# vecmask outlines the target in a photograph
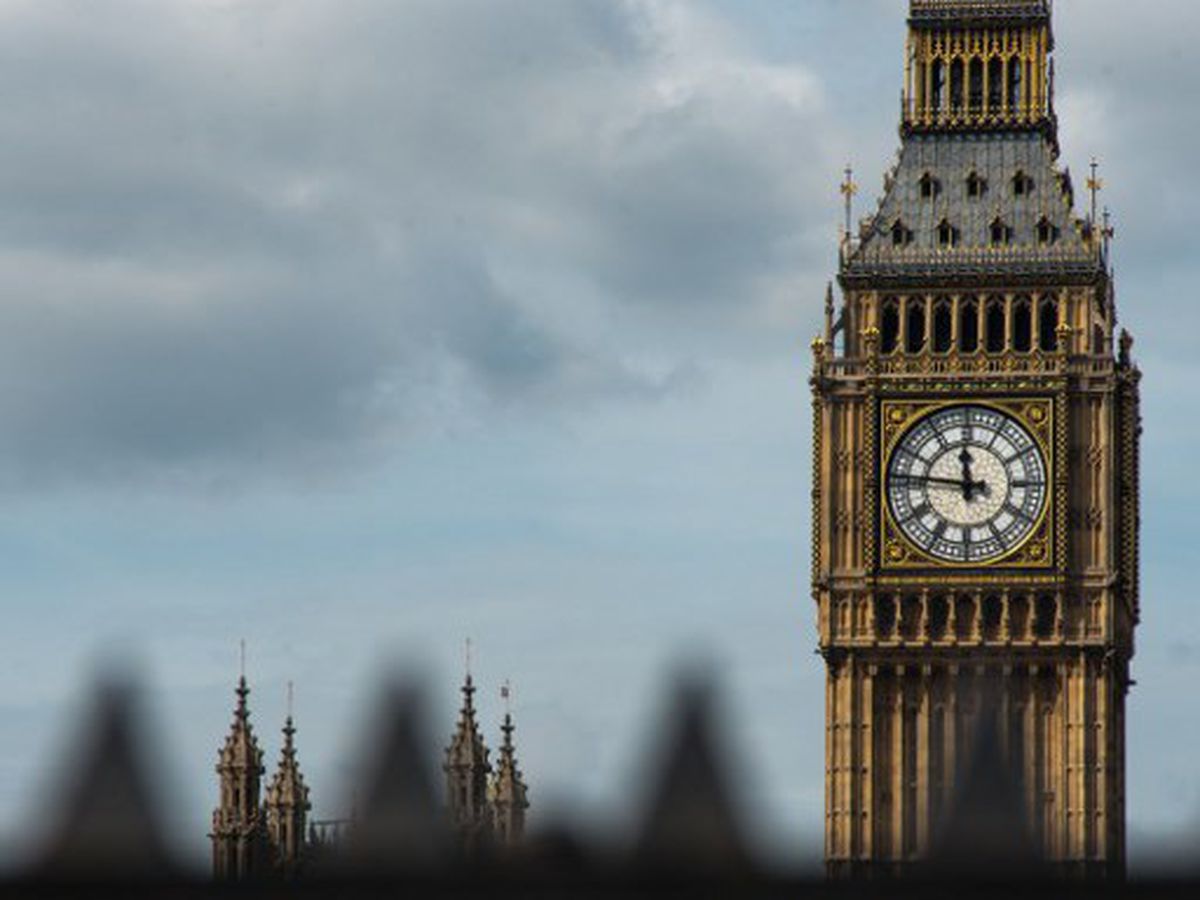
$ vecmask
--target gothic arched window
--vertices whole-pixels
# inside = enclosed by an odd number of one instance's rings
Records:
[[[899,304],[895,298],[888,298],[883,302],[881,320],[881,352],[885,354],[893,353],[897,349],[900,331]]]
[[[924,199],[933,199],[937,197],[940,192],[940,182],[930,172],[925,172],[918,181],[920,196]]]
[[[892,244],[896,247],[903,247],[907,246],[911,243],[913,236],[913,232],[905,226],[902,220],[897,219],[893,225],[891,230]]]
[[[952,342],[952,315],[950,301],[944,297],[935,302],[933,313],[933,351],[939,353],[949,352]]]
[[[1013,348],[1019,352],[1029,352],[1032,348],[1032,315],[1031,302],[1028,297],[1020,297],[1013,304]]]
[[[1037,237],[1039,244],[1046,245],[1051,245],[1055,243],[1059,235],[1059,230],[1047,217],[1043,216],[1039,221],[1036,227]]]
[[[946,248],[951,248],[957,245],[958,241],[958,230],[945,219],[943,219],[937,229],[937,234],[939,246]]]
[[[986,348],[989,353],[999,353],[1005,349],[1006,339],[1005,331],[1006,319],[1004,304],[1004,299],[994,296],[987,301],[985,319],[985,340]]]
[[[1039,306],[1039,346],[1042,351],[1051,352],[1055,350],[1057,345],[1057,304],[1053,298],[1043,298]]]
[[[906,350],[910,353],[918,353],[924,348],[926,340],[926,303],[923,299],[911,298],[906,303]]]
[[[968,176],[966,180],[966,189],[968,198],[979,198],[983,196],[986,191],[987,183],[974,169]]]
[[[1013,194],[1017,197],[1023,197],[1028,196],[1033,193],[1034,187],[1033,179],[1023,171],[1019,170],[1014,176],[1013,181]]]
[[[973,298],[965,298],[959,301],[959,350],[964,353],[973,353],[978,349],[979,341],[979,320],[978,301]]]
[[[931,107],[934,112],[940,112],[944,106],[945,88],[945,67],[942,60],[937,59],[932,62],[931,77]]]
[[[992,221],[990,228],[990,242],[993,247],[1007,246],[1011,243],[1012,237],[1012,229],[1002,219],[998,218]]]
[[[960,113],[964,103],[964,65],[962,59],[956,59],[951,63],[950,72],[950,99],[952,112]]]
[[[1004,63],[999,57],[993,57],[988,64],[988,107],[990,112],[994,114],[1000,111],[1003,105],[1004,77]]]
[[[1022,62],[1020,58],[1014,56],[1008,60],[1008,107],[1010,112],[1016,113],[1021,105],[1022,97]]]
[[[969,64],[968,93],[968,103],[970,112],[977,114],[981,112],[983,107],[984,85],[984,65],[981,58],[973,58]]]

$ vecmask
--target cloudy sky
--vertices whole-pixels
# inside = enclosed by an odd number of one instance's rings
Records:
[[[295,680],[300,750],[320,816],[339,815],[360,718],[382,671],[399,666],[426,674],[437,738],[452,725],[465,638],[473,637],[484,721],[495,738],[501,680],[514,681],[521,754],[537,816],[625,823],[637,810],[629,795],[672,668],[701,658],[721,672],[732,743],[750,770],[740,786],[766,843],[802,861],[819,857],[822,821],[823,685],[808,593],[808,341],[818,327],[824,283],[833,274],[840,169],[853,160],[868,204],[895,149],[905,4],[899,0],[124,0],[0,0],[0,589],[6,613],[0,656],[0,832],[15,836],[42,797],[45,761],[68,748],[92,672],[103,660],[130,659],[143,675],[178,792],[170,814],[188,851],[203,859],[215,750],[228,724],[240,639],[246,639],[255,721],[274,766],[288,680]],[[1129,817],[1135,862],[1199,821],[1200,621],[1190,603],[1197,485],[1186,463],[1198,434],[1194,210],[1198,80],[1188,39],[1200,32],[1200,5],[1182,0],[1061,0],[1056,4],[1064,159],[1078,175],[1098,155],[1116,218],[1120,309],[1146,373],[1144,609],[1129,720]]]

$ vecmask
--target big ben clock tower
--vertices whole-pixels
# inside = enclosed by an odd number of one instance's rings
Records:
[[[1124,871],[1125,703],[1138,614],[1138,372],[1130,359],[1131,338],[1115,334],[1117,318],[1108,254],[1109,229],[1096,217],[1093,171],[1091,215],[1076,217],[1071,176],[1059,166],[1051,55],[1054,48],[1050,0],[911,0],[899,158],[885,178],[884,198],[855,235],[845,235],[840,260],[841,312],[828,297],[825,334],[814,341],[813,588],[826,667],[826,858],[831,874],[902,872],[931,852],[983,724],[991,725],[1026,819],[1028,837],[1061,871],[1116,877]]]

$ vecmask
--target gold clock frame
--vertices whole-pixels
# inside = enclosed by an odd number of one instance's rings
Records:
[[[877,464],[879,521],[879,567],[882,572],[943,571],[1022,569],[1027,570],[1047,570],[1056,567],[1058,552],[1056,533],[1062,525],[1057,520],[1062,513],[1056,492],[1059,435],[1055,425],[1056,404],[1054,398],[1045,396],[973,397],[963,396],[952,399],[881,399],[879,406],[879,435]],[[1045,462],[1047,480],[1044,504],[1037,523],[1019,544],[1004,554],[988,561],[951,562],[931,555],[909,540],[895,521],[887,497],[887,465],[895,448],[905,433],[920,420],[941,409],[966,405],[981,406],[1013,418],[1029,432],[1039,449]]]

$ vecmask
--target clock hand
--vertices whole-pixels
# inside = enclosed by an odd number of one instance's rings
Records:
[[[962,484],[961,480],[929,476],[909,475],[896,475],[894,480],[928,483],[950,486],[961,488]]]
[[[971,503],[973,491],[976,485],[972,478],[971,469],[973,458],[965,446],[959,455],[959,459],[962,465],[962,469],[963,475],[961,483],[964,501]]]

